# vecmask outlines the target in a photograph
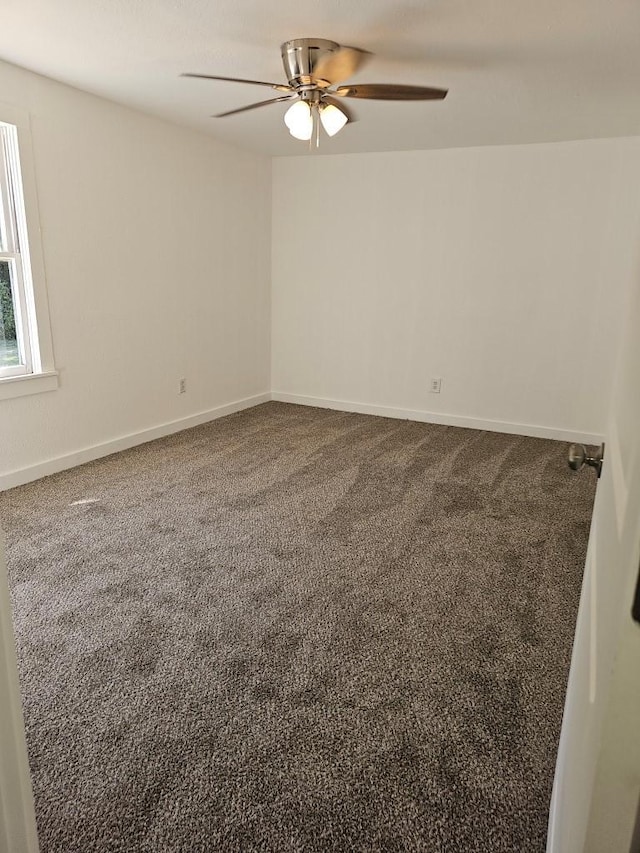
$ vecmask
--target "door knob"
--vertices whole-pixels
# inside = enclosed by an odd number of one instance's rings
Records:
[[[571,444],[569,448],[568,457],[568,464],[571,469],[577,471],[581,469],[585,464],[596,469],[597,475],[600,478],[603,462],[605,445],[602,444],[590,455],[585,446],[581,444]]]

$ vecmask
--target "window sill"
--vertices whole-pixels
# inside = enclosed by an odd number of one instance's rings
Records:
[[[57,371],[48,371],[48,372],[11,377],[0,379],[0,400],[36,394],[58,389],[58,375]]]

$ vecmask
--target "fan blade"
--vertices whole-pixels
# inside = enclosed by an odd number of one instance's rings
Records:
[[[313,80],[326,80],[331,85],[349,78],[360,68],[371,55],[370,52],[350,47],[342,47],[337,51],[330,54],[321,59],[313,70]]]
[[[294,90],[291,86],[284,84],[276,84],[268,82],[250,80],[238,78],[191,73],[184,73],[179,76],[185,77],[223,81],[255,85],[266,86],[278,91],[287,92],[293,92]]]
[[[342,86],[330,94],[342,97],[389,100],[441,100],[446,97],[448,90],[407,85],[389,84],[360,84],[351,86]]]
[[[259,102],[240,108],[232,110],[211,116],[211,117],[216,118],[224,117],[251,110],[271,104],[295,99],[298,95],[294,93]]]
[[[323,95],[321,101],[324,103],[333,105],[346,115],[348,123],[352,123],[357,121],[354,112],[341,101],[328,95]]]

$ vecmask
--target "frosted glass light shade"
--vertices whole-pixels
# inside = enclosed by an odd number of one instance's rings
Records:
[[[292,136],[301,140],[310,140],[313,130],[313,120],[310,107],[306,101],[298,100],[287,110],[284,117],[284,121]]]
[[[334,136],[343,128],[347,121],[347,117],[339,108],[332,104],[327,104],[322,107],[320,114],[322,125],[329,136]]]

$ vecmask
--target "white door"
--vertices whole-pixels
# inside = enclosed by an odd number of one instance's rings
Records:
[[[37,853],[38,847],[33,800],[27,756],[15,654],[9,595],[6,577],[3,534],[0,528],[0,851],[10,851],[14,853]]]
[[[632,620],[631,611],[640,555],[640,285],[629,307],[625,332],[622,338],[607,427],[604,465],[596,496],[564,714],[549,821],[547,853],[629,853],[640,795],[640,626]],[[594,476],[594,471],[586,467],[575,476]]]

